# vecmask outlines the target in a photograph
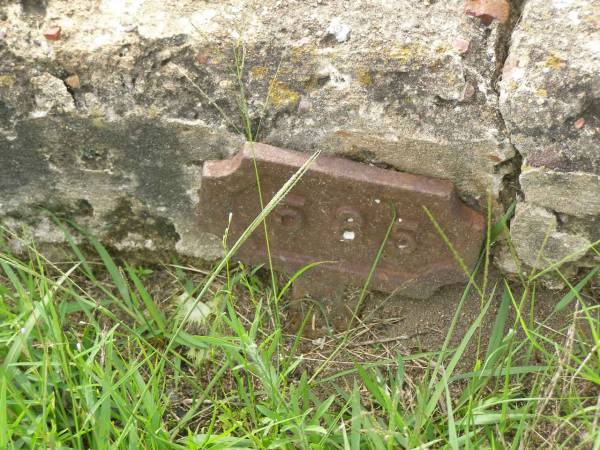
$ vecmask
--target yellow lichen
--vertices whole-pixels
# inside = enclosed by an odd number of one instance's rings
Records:
[[[106,127],[106,123],[103,117],[102,117],[98,115],[92,117],[91,122],[94,128],[98,129],[102,129]]]
[[[267,67],[261,66],[255,66],[257,67],[253,67],[250,71],[251,77],[254,79],[262,79],[267,75],[268,71]]]
[[[544,97],[544,98],[548,96],[546,89],[542,88],[538,88],[536,91],[536,95],[539,97]]]
[[[373,82],[372,77],[370,72],[367,68],[363,67],[359,67],[357,71],[357,78],[359,82],[361,85],[366,87],[370,86]]]
[[[152,118],[156,118],[160,115],[161,111],[158,107],[154,106],[150,106],[147,110],[146,115],[147,117]]]
[[[435,52],[438,54],[442,54],[450,52],[452,50],[452,46],[448,44],[440,44],[435,47]]]
[[[300,46],[294,47],[291,52],[291,63],[296,64],[304,62],[308,59],[309,60],[314,59],[314,55],[315,55],[317,51],[316,47],[312,44],[305,44]]]
[[[298,103],[301,95],[297,92],[291,89],[284,83],[278,80],[273,80],[270,87],[269,95],[268,99],[268,103],[276,107],[285,107],[292,106]]]
[[[545,64],[548,67],[554,69],[559,69],[564,63],[564,61],[558,57],[554,55],[551,55],[546,59]]]
[[[405,44],[400,44],[392,48],[389,53],[389,57],[392,59],[397,60],[400,64],[404,65],[414,60],[421,47],[416,44],[410,43],[403,43]]]
[[[447,82],[449,85],[453,85],[457,83],[457,77],[455,72],[454,72],[451,71],[447,73],[445,77]]]
[[[523,163],[521,167],[521,173],[525,173],[530,171],[534,169],[535,168],[525,163]]]
[[[8,75],[1,75],[0,78],[0,87],[5,88],[12,88],[12,85],[13,87],[15,81],[14,78]]]
[[[397,60],[402,64],[406,64],[412,56],[412,52],[409,46],[401,46],[395,48],[390,51],[390,57]]]

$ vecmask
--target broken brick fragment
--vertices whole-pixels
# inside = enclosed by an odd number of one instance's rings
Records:
[[[466,83],[463,90],[460,100],[461,101],[466,101],[473,97],[475,93],[475,87],[470,83]]]
[[[64,81],[67,86],[72,89],[78,89],[81,87],[81,83],[78,75],[77,74],[73,74],[73,75],[68,76]]]
[[[203,48],[196,54],[195,59],[198,64],[204,65],[208,63],[210,58],[210,50],[207,48]]]
[[[509,18],[510,7],[507,0],[465,0],[464,6],[464,10],[467,15],[480,18],[487,26],[495,19],[504,24]]]
[[[51,27],[46,29],[43,33],[44,37],[48,40],[52,41],[56,41],[59,40],[62,31],[61,27],[55,26],[56,27]]]
[[[459,54],[463,54],[467,52],[469,48],[470,44],[470,40],[468,40],[460,38],[456,38],[453,42],[454,47],[457,51]]]

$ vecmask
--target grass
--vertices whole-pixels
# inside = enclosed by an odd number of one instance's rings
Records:
[[[275,290],[261,272],[242,267],[232,269],[225,258],[214,272],[171,264],[152,269],[136,267],[114,259],[98,241],[89,235],[86,242],[95,252],[86,257],[71,237],[72,261],[53,264],[31,246],[26,257],[13,256],[4,242],[0,254],[0,448],[165,448],[329,448],[334,449],[459,448],[600,448],[599,418],[600,414],[600,308],[588,285],[600,268],[593,268],[577,283],[571,284],[545,318],[532,313],[539,300],[538,271],[528,274],[522,286],[491,276],[483,260],[481,274],[470,279],[440,347],[421,352],[391,351],[384,340],[361,347],[371,323],[357,318],[357,325],[345,332],[310,341],[288,331],[274,317],[273,303],[277,300],[277,314],[285,318],[285,280]],[[460,334],[456,331],[466,308],[476,309],[473,319]],[[555,318],[560,317],[560,328],[550,328]]]

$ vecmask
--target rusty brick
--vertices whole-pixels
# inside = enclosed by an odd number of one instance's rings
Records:
[[[371,283],[371,289],[388,292],[395,292],[416,298],[427,298],[441,286],[465,280],[465,275],[424,211],[424,206],[429,209],[467,264],[472,267],[477,257],[483,240],[484,221],[482,215],[461,202],[450,182],[380,168],[336,157],[321,156],[267,219],[271,255],[275,269],[291,273],[308,264],[320,261],[331,261],[308,271],[297,284],[301,294],[309,294],[315,297],[337,297],[348,285],[361,286],[366,279],[390,224],[392,229]],[[204,164],[200,193],[200,229],[222,236],[231,217],[228,235],[230,246],[260,212],[253,157],[258,167],[265,204],[308,158],[306,154],[261,144],[248,144],[230,160],[209,161]],[[236,258],[250,264],[265,263],[267,259],[264,229],[260,226],[242,246]]]

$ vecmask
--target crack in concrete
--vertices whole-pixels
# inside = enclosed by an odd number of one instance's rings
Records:
[[[510,6],[510,15],[509,20],[503,28],[502,34],[497,43],[495,50],[498,63],[495,71],[492,77],[491,85],[497,95],[497,100],[498,114],[502,124],[504,135],[507,139],[515,153],[514,157],[504,162],[513,165],[512,169],[503,179],[503,185],[499,193],[501,203],[507,208],[518,198],[523,198],[523,193],[520,185],[519,178],[521,174],[522,160],[522,156],[512,139],[512,134],[502,113],[500,106],[500,90],[498,85],[500,80],[509,54],[514,32],[521,18],[523,9],[528,0],[513,0],[509,2]]]

